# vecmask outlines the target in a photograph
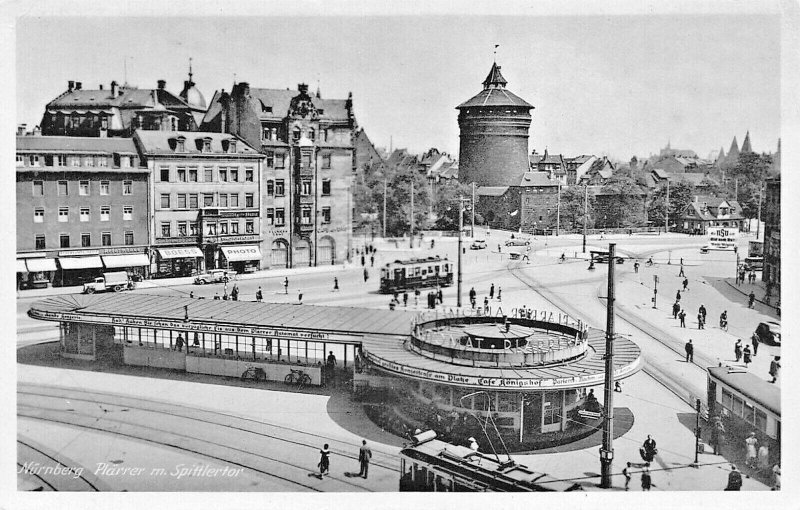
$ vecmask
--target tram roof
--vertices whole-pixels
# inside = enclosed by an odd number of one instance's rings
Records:
[[[780,416],[781,412],[781,406],[780,387],[770,383],[763,379],[747,371],[743,371],[740,369],[728,367],[709,367],[708,371],[711,376],[763,406]]]
[[[30,309],[42,312],[71,313],[130,318],[143,318],[169,320],[184,320],[184,306],[188,305],[189,321],[294,329],[316,329],[332,332],[380,335],[405,335],[409,334],[415,314],[398,310],[394,311],[351,307],[303,305],[189,298],[138,293],[109,293],[105,294],[55,296],[33,303]]]
[[[392,264],[407,265],[423,263],[449,262],[446,256],[443,258],[437,255],[438,256],[434,256],[425,258],[413,258],[401,260],[399,259],[385,265],[388,266]]]

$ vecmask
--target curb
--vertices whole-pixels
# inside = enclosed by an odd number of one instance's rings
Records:
[[[735,285],[731,283],[728,279],[724,279],[725,283],[733,289],[741,294],[746,297],[749,295]],[[759,299],[754,300],[777,311],[777,306]]]

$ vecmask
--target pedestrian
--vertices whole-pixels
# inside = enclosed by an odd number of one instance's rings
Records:
[[[701,304],[698,311],[703,317],[703,321],[705,324],[707,313],[707,311],[703,304]]]
[[[755,301],[755,296],[754,292],[751,291],[751,292],[748,297],[748,307],[752,309]]]
[[[713,451],[715,455],[720,455],[721,445],[724,439],[725,429],[722,419],[718,414],[713,419],[711,435],[711,440]]]
[[[484,313],[487,314],[489,313],[489,301],[488,297],[485,297],[484,300]]]
[[[775,464],[772,470],[773,477],[771,490],[775,491],[777,490],[781,490],[781,471],[780,464]]]
[[[218,293],[219,292],[215,292],[215,294],[213,298],[215,300],[220,300],[221,298]]]
[[[414,294],[415,296],[415,307],[418,306],[419,298],[421,293],[419,289],[420,288],[415,288]]]
[[[369,273],[367,269],[365,268],[364,267],[363,274],[365,284],[368,281],[369,277]]]
[[[754,431],[745,439],[746,457],[746,464],[748,467],[755,468],[757,459],[757,449],[758,441],[755,435]]]
[[[262,302],[263,296],[262,290],[260,286],[259,286],[258,290],[257,290],[255,295],[257,303],[258,302]]]
[[[727,310],[724,310],[720,316],[720,329],[723,329],[727,331],[728,327],[727,314]]]
[[[288,277],[285,277],[283,285],[284,285],[285,290],[285,294],[289,295],[288,294],[288,290],[289,282]]]
[[[694,347],[692,341],[692,339],[688,339],[690,340],[685,344],[686,360],[686,362],[693,362],[693,355]]]
[[[775,356],[773,360],[771,361],[770,365],[769,374],[772,378],[771,383],[775,383],[778,377],[781,366],[780,361],[781,356]]]
[[[189,297],[192,298],[194,298],[194,294],[193,291],[190,291]]]
[[[624,467],[622,473],[625,478],[625,483],[624,487],[627,492],[629,489],[629,484],[632,478],[630,473],[631,463],[632,462],[627,462],[627,464],[625,468]]]
[[[680,326],[681,328],[685,328],[685,322],[686,314],[684,310],[682,309],[681,309],[678,315],[678,317],[680,320]]]
[[[758,348],[760,341],[758,334],[754,333],[751,338],[751,342],[753,347],[753,356],[755,357],[757,354]]]
[[[640,265],[638,261],[638,259],[634,264],[634,270],[637,275]],[[563,253],[562,256],[563,258]],[[629,481],[629,478],[628,479]]]
[[[698,317],[697,315],[698,321],[698,329],[704,329],[703,322],[703,317],[702,313],[698,313]]]
[[[403,294],[403,303],[404,307],[407,307],[408,300],[409,298],[408,292],[406,289]]]
[[[361,264],[363,268],[365,265],[365,257],[362,253],[361,258]]]
[[[683,262],[682,263],[683,258],[682,260],[681,258],[680,269],[678,276],[681,277],[685,277]]]
[[[435,240],[433,239],[431,239],[430,249],[433,249],[435,245]]]
[[[374,267],[374,255],[371,255],[370,258],[370,267]]]
[[[490,287],[489,295],[489,299],[494,299],[494,290],[495,288],[493,282]]]
[[[468,437],[469,447],[472,452],[478,453],[479,447],[479,446],[477,442],[474,437],[470,437],[469,439]]]
[[[679,311],[681,310],[680,304],[676,301],[672,306],[673,318],[676,319],[677,319]]]
[[[182,348],[184,344],[184,340],[181,334],[179,333],[176,340],[175,348],[178,352],[182,352]]]
[[[367,445],[366,440],[362,440],[362,446],[360,447],[359,456],[360,469],[359,476],[361,476],[365,479],[367,479],[369,464],[372,454],[371,449]]]
[[[750,346],[746,345],[743,351],[743,361],[745,365],[746,369],[751,361],[752,362]]]
[[[621,382],[618,380],[616,380],[615,383],[614,388],[614,392],[622,392]]]
[[[684,278],[683,282],[683,290],[684,292],[688,290],[688,286],[689,282],[688,278]]]
[[[475,287],[472,287],[469,292],[469,297],[472,308],[474,309],[476,304],[476,292],[474,288]]]
[[[437,299],[439,303],[439,304],[443,304],[443,292],[440,287],[437,292]]]
[[[502,290],[499,286],[498,288],[497,297],[498,301],[501,301],[501,294]]]
[[[651,435],[647,435],[647,439],[643,443],[642,449],[644,453],[643,457],[646,462],[650,463],[658,452],[656,443],[654,439],[652,439]]]
[[[735,361],[738,362],[742,359],[743,352],[742,351],[742,343],[741,339],[737,339],[734,348],[735,357]]]
[[[498,253],[501,253],[501,246],[502,245],[498,244]]]
[[[330,453],[328,444],[324,444],[323,448],[319,451],[320,455],[320,460],[318,465],[320,472],[319,477],[322,478],[325,474],[329,474],[329,468],[330,466],[329,461],[329,457]]]
[[[340,290],[339,287],[338,277],[334,277],[334,282],[333,291],[335,292]]]
[[[731,465],[731,470],[728,476],[728,486],[723,490],[728,491],[740,491],[742,484],[742,479],[741,474],[734,465]]]
[[[676,293],[676,302],[680,302],[681,298],[681,294],[679,289]]]
[[[335,387],[335,376],[336,358],[332,351],[329,351],[329,354],[326,360],[326,366],[328,374],[328,378],[329,378],[333,387]]]
[[[301,292],[299,289],[298,294],[298,304],[302,304],[303,296],[302,290]]]
[[[641,473],[641,485],[643,491],[650,491],[652,485],[653,487],[651,474],[649,468],[649,463],[646,463]]]

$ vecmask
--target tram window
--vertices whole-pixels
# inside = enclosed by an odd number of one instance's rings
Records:
[[[414,267],[414,276],[420,276],[421,269],[420,267],[416,267],[415,269]]]
[[[733,410],[733,397],[731,393],[726,389],[722,388],[722,406],[730,410]]]
[[[766,432],[767,424],[767,416],[764,412],[759,409],[755,409],[755,426],[763,432]]]
[[[448,264],[444,264],[443,267],[444,272],[447,273],[448,271]]]
[[[732,410],[734,414],[740,417],[744,416],[743,415],[743,401],[739,398],[735,396],[733,396],[733,408]]]
[[[424,276],[428,273],[426,273],[426,269],[423,268],[421,273],[423,277]]]
[[[749,423],[755,424],[755,408],[746,402],[744,404],[744,413],[743,418]]]

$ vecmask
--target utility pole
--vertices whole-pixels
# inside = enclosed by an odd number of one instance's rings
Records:
[[[613,368],[614,318],[614,303],[615,299],[614,286],[615,251],[616,243],[609,243],[608,287],[607,296],[607,315],[606,338],[605,365],[604,412],[602,446],[600,450],[601,470],[601,488],[610,488],[612,476],[611,470],[613,458],[613,393],[614,379]]]
[[[464,202],[469,202],[469,200],[459,196],[459,220],[458,243],[457,268],[457,307],[461,309],[462,303],[461,299],[462,295],[462,240],[463,224]]]
[[[583,244],[582,253],[586,253],[586,244],[587,228],[588,206],[588,182],[585,186],[584,207],[584,211],[583,234]]]
[[[475,182],[472,182],[472,196],[471,219],[471,239],[475,237],[474,231],[475,221],[475,214],[476,204],[475,195],[476,191]]]
[[[737,200],[738,202],[738,177],[736,177],[735,180],[735,187],[734,200]]]
[[[700,427],[701,401],[698,397],[696,400],[696,417],[695,440],[695,447],[694,466],[697,467],[699,462],[699,456],[698,458],[699,450],[699,446],[701,431]]]
[[[658,276],[659,275],[654,274],[654,295],[652,300],[654,309],[657,308],[657,286],[659,281]]]
[[[757,226],[756,239],[757,241],[760,235],[761,212],[762,202],[763,181],[760,181],[759,192],[758,210],[757,215]]]
[[[383,209],[383,237],[385,240],[386,236],[386,219],[387,197],[387,180],[385,176],[384,178],[384,186]]]
[[[410,229],[410,248],[414,249],[413,248],[414,226],[414,180],[413,182],[414,177],[412,173],[412,179],[410,184],[411,190],[411,206]]]
[[[557,217],[556,232],[556,236],[560,235],[559,234],[560,226],[560,197],[561,183],[560,180],[558,185],[557,192]]]
[[[665,218],[665,233],[669,233],[669,205],[670,207],[669,194],[670,186],[669,179],[667,179],[666,186],[666,195]]]

